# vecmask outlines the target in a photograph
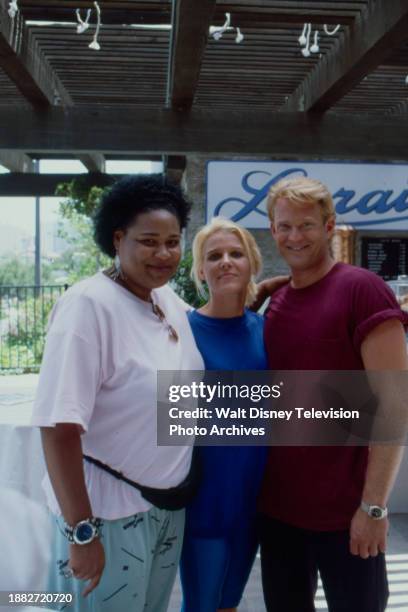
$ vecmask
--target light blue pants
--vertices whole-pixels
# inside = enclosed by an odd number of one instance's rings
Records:
[[[149,511],[141,513],[122,519],[110,521],[105,519],[101,528],[101,541],[105,549],[106,565],[99,585],[85,598],[81,594],[86,585],[85,581],[64,577],[68,568],[69,552],[69,543],[63,534],[63,518],[52,517],[56,525],[54,546],[47,592],[73,593],[74,603],[65,608],[69,612],[166,612],[178,566],[182,546],[184,523],[184,510],[173,512],[153,508]],[[66,604],[61,604],[55,609],[64,610]]]

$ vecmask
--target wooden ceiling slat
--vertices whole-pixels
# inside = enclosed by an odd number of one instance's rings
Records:
[[[21,13],[17,14],[13,21],[2,6],[0,17],[0,66],[12,81],[27,101],[37,108],[45,108],[55,103],[57,99],[67,105],[72,104],[69,95],[50,66],[35,42],[30,36]]]
[[[106,26],[135,24],[140,25],[163,25],[171,23],[171,5],[162,8],[124,9],[119,9],[115,8],[103,11],[102,15],[104,29]],[[75,12],[75,8],[79,8],[79,3],[75,3],[78,5],[74,8],[63,8],[59,6],[53,7],[32,7],[24,8],[23,12],[27,20],[34,21],[70,22],[74,23],[76,21]],[[86,8],[89,8],[89,4]]]
[[[133,0],[124,1],[116,0],[108,1],[104,0],[100,0],[99,4],[103,11],[115,9],[118,10],[131,10],[135,9],[140,10],[159,10],[171,7],[171,0],[143,0],[145,1]],[[87,0],[41,0],[41,8],[49,10],[53,8],[60,8],[69,9],[74,12],[76,8],[85,9],[90,8],[91,3]],[[38,8],[39,4],[37,0],[19,0],[19,5],[23,10],[28,7]]]
[[[406,0],[400,1],[378,0],[368,5],[368,7],[343,36],[336,47],[330,54],[325,56],[325,61],[315,68],[298,87],[296,91],[282,107],[283,111],[299,110],[323,112],[332,107],[360,82],[365,76],[379,65],[399,46],[406,40],[408,28],[408,4]]]

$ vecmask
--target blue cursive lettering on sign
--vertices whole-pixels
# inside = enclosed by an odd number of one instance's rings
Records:
[[[246,199],[237,197],[228,197],[218,203],[214,211],[214,216],[220,215],[225,205],[230,204],[239,204],[239,210],[229,218],[236,222],[253,212],[265,217],[267,213],[259,209],[260,204],[264,201],[272,185],[284,178],[294,175],[308,176],[307,170],[298,167],[285,170],[274,177],[268,171],[252,171],[244,175],[241,182],[241,187],[250,197]],[[343,216],[353,211],[357,211],[361,215],[367,215],[372,213],[383,215],[390,211],[401,213],[408,210],[408,189],[403,190],[399,196],[393,199],[394,190],[375,190],[364,194],[356,200],[356,191],[342,187],[333,196],[336,213]],[[407,216],[397,218],[350,222],[353,226],[373,225],[384,223],[393,223],[407,219]],[[250,180],[259,175],[264,175],[268,177],[264,185],[260,187],[255,187],[250,184]]]
[[[366,215],[374,212],[378,214],[383,214],[393,209],[398,212],[402,212],[408,209],[408,201],[407,203],[408,190],[404,190],[394,201],[389,201],[393,194],[393,190],[376,190],[363,195],[358,201],[349,206],[349,202],[355,197],[355,191],[349,190],[342,188],[333,195],[334,200],[340,197],[340,201],[336,205],[336,212],[341,215],[346,214],[353,210],[357,210],[362,215]]]
[[[259,188],[250,187],[249,180],[252,176],[264,174],[271,177],[271,173],[264,171],[253,171],[246,174],[243,178],[241,183],[243,190],[252,195],[252,198],[247,201],[241,198],[235,197],[230,197],[219,202],[214,211],[214,216],[219,216],[224,206],[230,203],[237,203],[242,205],[241,209],[231,217],[231,220],[237,222],[252,212],[255,212],[263,216],[268,216],[264,211],[258,209],[259,204],[265,199],[271,186],[280,180],[292,174],[300,173],[304,176],[307,176],[306,171],[300,168],[287,169],[275,177],[267,181],[263,187]]]

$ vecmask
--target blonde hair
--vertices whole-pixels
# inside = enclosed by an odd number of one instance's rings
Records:
[[[335,216],[335,210],[332,195],[324,184],[317,180],[304,177],[298,177],[296,178],[290,178],[282,179],[271,187],[268,195],[267,204],[267,209],[270,220],[274,221],[274,210],[278,199],[285,198],[294,203],[299,205],[306,204],[318,204],[321,210],[324,224],[330,218]]]
[[[249,305],[255,300],[257,289],[255,279],[260,272],[262,267],[262,258],[257,244],[251,233],[230,220],[219,217],[215,217],[198,231],[194,238],[192,247],[193,261],[191,275],[197,288],[198,293],[203,297],[207,297],[203,284],[200,278],[200,270],[204,261],[204,252],[205,244],[209,237],[217,232],[224,231],[233,233],[239,238],[244,248],[245,253],[250,263],[251,275],[251,279],[247,288],[245,305]]]

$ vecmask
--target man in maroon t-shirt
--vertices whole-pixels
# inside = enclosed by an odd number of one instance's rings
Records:
[[[384,555],[388,525],[386,504],[403,454],[400,446],[373,446],[369,449],[361,446],[271,447],[260,499],[260,532],[263,588],[267,610],[271,612],[310,612],[315,610],[314,600],[319,570],[330,612],[383,612],[387,604],[388,590]],[[308,178],[284,179],[272,187],[267,201],[273,237],[291,272],[291,282],[274,293],[266,312],[265,337],[270,369],[277,370],[403,370],[407,368],[406,346],[403,325],[406,321],[391,290],[378,276],[365,270],[333,261],[330,251],[330,241],[335,227],[335,215],[332,197],[324,185]]]

